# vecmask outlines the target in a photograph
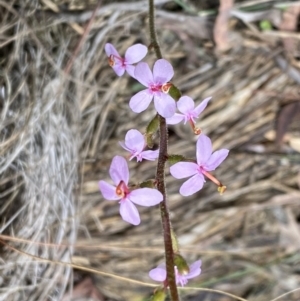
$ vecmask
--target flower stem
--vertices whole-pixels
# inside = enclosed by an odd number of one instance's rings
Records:
[[[157,188],[161,192],[163,196],[163,200],[160,204],[160,208],[163,231],[164,238],[165,254],[167,277],[167,282],[169,287],[171,299],[173,301],[180,301],[179,297],[176,282],[174,264],[174,252],[172,242],[172,237],[171,233],[172,229],[167,202],[166,190],[165,183],[165,164],[167,159],[168,153],[168,130],[165,118],[159,116],[159,154],[157,168],[156,172]],[[155,52],[157,59],[161,59],[162,57],[161,51],[158,42],[156,34],[155,25],[155,13],[154,0],[149,0],[149,29],[150,33],[151,45]]]

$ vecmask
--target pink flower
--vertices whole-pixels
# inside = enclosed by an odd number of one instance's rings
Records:
[[[225,191],[226,187],[222,185],[219,181],[208,172],[214,170],[220,165],[227,156],[229,151],[227,149],[223,149],[216,151],[212,154],[212,146],[211,141],[208,137],[203,134],[201,134],[197,142],[196,151],[197,163],[191,162],[181,162],[177,163],[170,167],[170,172],[172,176],[178,179],[186,178],[187,177],[192,177],[183,183],[180,189],[180,193],[184,196],[188,196],[193,194],[202,189],[205,181],[204,175],[210,179],[219,186],[219,190],[221,193]]]
[[[125,53],[125,58],[122,58],[117,51],[113,45],[109,43],[106,43],[105,48],[106,55],[109,57],[109,64],[113,69],[118,76],[122,76],[126,70],[129,75],[133,77],[134,77],[134,72],[135,66],[132,65],[142,60],[146,55],[148,51],[147,47],[144,45],[140,44],[136,44],[128,48],[126,52]]]
[[[180,284],[182,287],[186,285],[188,283],[188,279],[191,279],[196,277],[200,275],[201,271],[201,260],[198,260],[189,266],[190,272],[187,274],[180,274],[176,266],[174,268],[175,270],[176,284]],[[150,278],[154,280],[155,281],[162,282],[166,284],[166,286],[168,286],[166,282],[167,278],[167,274],[165,264],[161,264],[156,268],[151,270],[149,273]]]
[[[188,120],[195,134],[199,134],[202,133],[200,129],[195,127],[195,118],[198,118],[200,114],[206,107],[208,102],[211,98],[211,97],[204,99],[195,109],[195,104],[192,98],[191,98],[187,96],[183,96],[178,100],[177,105],[178,110],[183,114],[176,113],[171,117],[166,119],[167,124],[177,124],[183,120],[185,125],[186,124]]]
[[[123,220],[134,225],[140,224],[140,217],[137,209],[134,203],[139,205],[148,207],[156,205],[160,203],[163,199],[162,194],[158,190],[149,188],[141,188],[132,190],[128,187],[129,177],[129,172],[127,162],[123,157],[119,156],[115,156],[113,159],[109,170],[110,176],[116,186],[110,184],[105,181],[99,181],[99,188],[104,198],[110,201],[120,200],[120,214]]]
[[[134,74],[136,79],[148,89],[146,89],[141,91],[134,95],[130,100],[129,105],[133,112],[139,113],[147,109],[149,105],[154,97],[154,105],[158,113],[162,116],[166,118],[173,116],[176,110],[176,106],[175,101],[172,97],[168,95],[169,88],[171,87],[170,81],[174,74],[173,68],[171,64],[167,61],[163,59],[158,59],[155,63],[153,67],[153,75],[147,63],[141,62],[136,66]]]
[[[119,142],[120,145],[126,150],[130,152],[131,156],[129,160],[131,160],[136,157],[138,162],[142,161],[143,159],[153,161],[158,158],[159,152],[158,150],[153,151],[151,150],[143,151],[146,145],[145,142],[144,135],[141,134],[138,130],[134,129],[128,131],[125,137],[125,142]]]

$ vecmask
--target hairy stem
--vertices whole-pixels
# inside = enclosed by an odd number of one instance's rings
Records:
[[[167,275],[167,282],[169,287],[171,299],[173,301],[179,301],[179,297],[176,282],[174,266],[174,253],[172,243],[171,228],[171,224],[169,214],[169,210],[167,204],[167,200],[165,182],[165,166],[166,160],[168,153],[168,130],[165,118],[159,116],[159,154],[157,168],[156,172],[157,188],[161,192],[163,196],[163,200],[160,204],[160,208],[163,231],[164,238],[165,254],[166,265]],[[156,54],[157,59],[161,59],[162,57],[161,51],[158,42],[156,34],[155,25],[155,15],[154,0],[149,0],[149,28],[150,34],[151,44]]]

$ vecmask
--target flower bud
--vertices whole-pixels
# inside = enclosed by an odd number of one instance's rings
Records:
[[[154,293],[151,299],[151,301],[164,301],[166,298],[166,294],[164,288],[158,288]]]
[[[156,180],[152,179],[145,181],[139,184],[139,187],[142,188],[156,188]]]
[[[159,116],[157,113],[156,116],[151,120],[146,129],[146,134],[148,135],[152,135],[156,133],[159,127]]]
[[[184,161],[187,159],[184,156],[180,155],[172,154],[174,155],[168,155],[168,159],[167,157],[168,162],[170,162],[172,164],[178,163],[179,162]]]
[[[179,254],[175,254],[174,259],[174,263],[178,270],[179,274],[183,275],[187,275],[190,271],[189,266],[184,258]]]
[[[181,95],[182,95],[180,90],[174,85],[172,83],[172,86],[170,87],[168,92],[171,97],[176,101],[178,101],[180,99]]]
[[[146,142],[148,147],[151,148],[152,148],[154,144],[153,139],[154,134],[158,131],[159,125],[159,116],[157,113],[156,116],[151,120],[146,129]]]
[[[179,253],[179,246],[178,242],[177,237],[173,229],[171,229],[171,236],[173,251],[175,253]]]

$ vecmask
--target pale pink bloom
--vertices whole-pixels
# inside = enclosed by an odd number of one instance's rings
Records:
[[[146,55],[148,51],[147,47],[144,45],[140,44],[136,44],[132,46],[129,47],[125,53],[125,57],[124,58],[120,56],[118,52],[112,44],[106,42],[105,46],[105,50],[106,54],[109,58],[109,63],[110,65],[118,76],[122,76],[126,70],[129,75],[133,77],[134,77],[134,73],[135,67],[133,64],[137,63],[143,59]]]
[[[134,95],[130,100],[129,105],[133,112],[139,113],[147,109],[149,105],[154,97],[154,104],[155,108],[159,114],[163,117],[167,118],[173,116],[176,110],[176,106],[175,101],[168,93],[170,86],[171,86],[169,82],[174,75],[174,71],[172,65],[167,61],[163,59],[158,59],[155,63],[153,67],[153,74],[151,71],[147,63],[141,62],[136,66],[134,74],[136,79],[143,85],[148,88],[141,91]]]
[[[183,183],[180,189],[180,193],[184,196],[188,196],[193,194],[202,189],[205,181],[204,175],[210,179],[214,182],[224,191],[226,187],[222,185],[219,181],[208,172],[214,170],[222,163],[227,156],[229,152],[227,149],[223,149],[216,151],[212,154],[212,146],[211,141],[208,137],[203,134],[201,134],[197,142],[196,151],[197,163],[191,162],[179,162],[175,164],[170,167],[170,172],[172,176],[178,179],[186,178],[187,177],[192,177]]]
[[[159,152],[158,150],[152,151],[153,150],[149,150],[143,151],[146,146],[144,135],[139,132],[139,131],[135,129],[130,129],[127,133],[125,137],[125,142],[119,142],[119,143],[125,150],[129,151],[131,155],[129,159],[130,161],[134,158],[136,158],[138,163],[139,162],[143,160],[143,159],[153,161],[158,158]]]
[[[129,172],[127,162],[123,157],[119,156],[115,156],[112,161],[109,171],[110,176],[114,183],[113,185],[101,180],[99,183],[99,188],[104,198],[110,201],[120,200],[120,214],[123,220],[134,225],[140,224],[140,217],[137,209],[134,204],[136,204],[147,207],[156,205],[160,203],[163,199],[162,195],[157,189],[147,188],[139,188],[134,190],[130,190],[128,186],[129,178]]]
[[[193,99],[187,96],[183,96],[178,100],[177,104],[177,108],[181,113],[176,113],[171,117],[166,119],[167,124],[177,124],[183,120],[185,125],[188,121],[189,122],[195,134],[200,134],[201,131],[197,128],[195,126],[195,119],[197,119],[201,113],[206,107],[208,102],[211,98],[211,97],[204,99],[199,105],[195,107],[195,103],[194,103]]]
[[[189,266],[189,270],[190,270],[188,274],[180,274],[176,266],[174,268],[175,270],[176,284],[180,284],[183,288],[188,282],[188,280],[196,277],[200,275],[201,271],[201,260],[198,260]],[[165,264],[161,264],[156,268],[151,270],[149,273],[150,278],[154,280],[155,281],[162,282],[168,286],[166,282],[167,278],[167,274]]]

